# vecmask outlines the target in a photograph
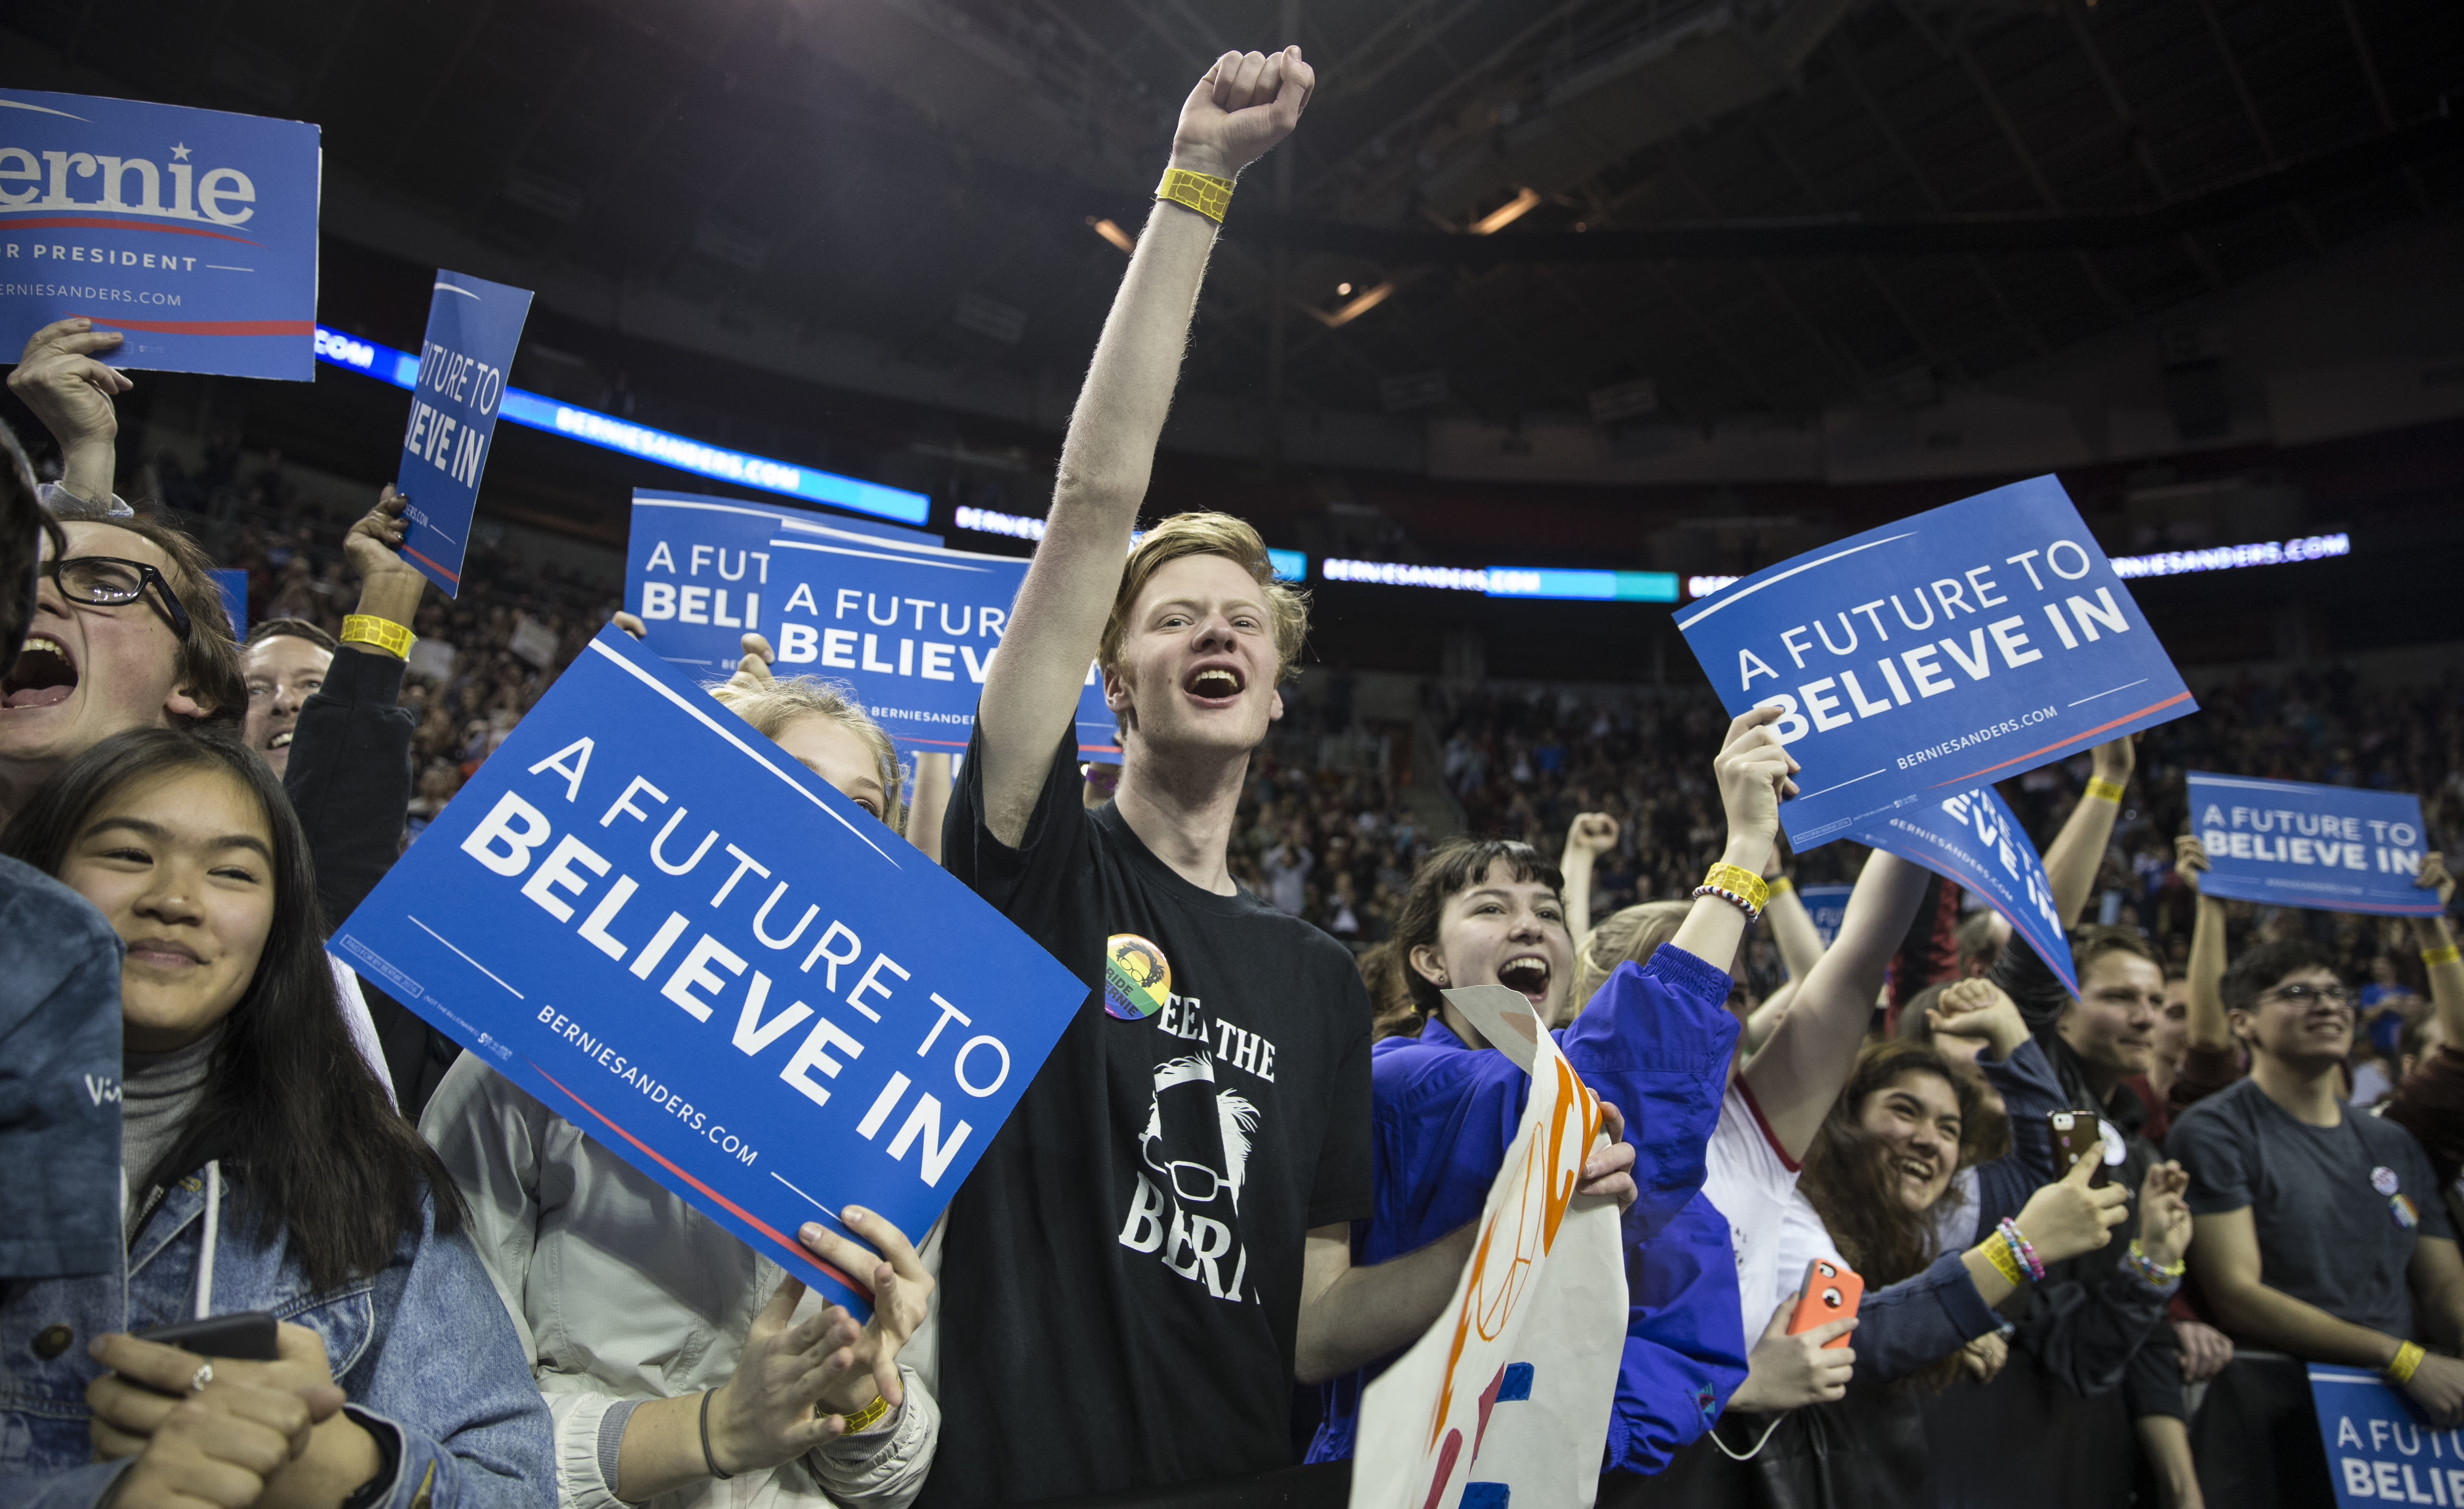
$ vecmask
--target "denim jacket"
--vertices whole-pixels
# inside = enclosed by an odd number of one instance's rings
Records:
[[[214,1223],[208,1314],[260,1310],[319,1332],[352,1416],[371,1432],[391,1434],[399,1448],[390,1486],[375,1502],[388,1509],[508,1509],[553,1504],[555,1486],[549,1419],[493,1287],[467,1235],[437,1233],[430,1210],[417,1232],[405,1232],[383,1271],[314,1293],[280,1227],[260,1232],[216,1165],[210,1165],[160,1194],[137,1222],[123,1270],[103,1276],[9,1284],[0,1298],[0,1509],[81,1509],[101,1502],[132,1458],[94,1463],[84,1389],[102,1369],[86,1351],[93,1337],[194,1318],[208,1226],[206,1180],[219,1180],[223,1219]]]

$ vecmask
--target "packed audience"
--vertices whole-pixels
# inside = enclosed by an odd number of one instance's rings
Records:
[[[2070,944],[2077,984],[1912,862],[1837,843],[1798,860],[1779,836],[1796,768],[1767,707],[1733,718],[1688,693],[1436,692],[1443,766],[1430,783],[1261,758],[1308,624],[1253,528],[1220,513],[1165,518],[1127,553],[1224,193],[1296,123],[1314,78],[1296,50],[1223,57],[1183,106],[1167,180],[1089,370],[1049,519],[954,784],[934,791],[844,687],[775,673],[758,636],[713,699],[979,895],[1089,986],[1089,995],[930,1233],[848,1207],[792,1234],[813,1260],[865,1279],[869,1317],[824,1302],[628,1161],[474,1059],[396,1041],[403,1010],[331,965],[323,943],[607,615],[589,587],[481,556],[449,606],[401,559],[403,499],[328,520],[219,449],[196,474],[160,469],[146,510],[115,506],[112,334],[71,320],[36,332],[11,379],[61,453],[48,504],[11,435],[0,450],[0,1152],[1,1505],[342,1509],[727,1504],[1338,1501],[1378,1376],[1447,1309],[1529,1091],[1455,988],[1505,987],[1601,1101],[1571,1198],[1613,1224],[1628,1298],[1600,1457],[1561,1464],[1605,1503],[2316,1503],[2329,1491],[2304,1365],[2369,1368],[2442,1431],[2464,1420],[2464,1277],[2450,1204],[2464,1159],[2464,986],[2439,854],[2416,877],[2442,914],[2391,921],[2221,901],[2185,822],[2183,770],[2197,766],[2420,792],[2435,833],[2464,820],[2464,681],[2396,693],[2310,675],[2226,687],[2202,713],[2011,782]],[[1122,765],[1083,771],[1066,737],[1090,659],[1121,721]],[[1111,980],[1125,918],[1176,970],[1169,1006]],[[247,567],[260,619],[241,642],[206,573],[215,558]],[[1817,877],[1854,885],[1827,937],[1796,890]],[[1268,1049],[1219,1061],[1185,1048],[1234,1025]]]

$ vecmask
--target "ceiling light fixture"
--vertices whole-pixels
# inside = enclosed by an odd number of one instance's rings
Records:
[[[1347,281],[1337,284],[1336,294],[1347,297],[1353,293],[1353,285]]]
[[[1088,216],[1085,223],[1098,234],[1125,255],[1133,254],[1135,246],[1135,238],[1111,219]]]
[[[1515,197],[1468,226],[1470,233],[1484,235],[1491,234],[1521,218],[1542,201],[1538,190],[1526,187],[1518,189]]]
[[[1386,300],[1395,292],[1396,284],[1390,279],[1363,289],[1331,311],[1325,310],[1305,302],[1299,306],[1328,328],[1339,328]]]

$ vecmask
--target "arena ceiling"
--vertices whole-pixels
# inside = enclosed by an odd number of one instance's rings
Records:
[[[113,92],[320,122],[329,189],[381,200],[493,252],[542,288],[578,277],[690,304],[723,327],[807,341],[861,337],[907,367],[1075,386],[1123,262],[1095,221],[1135,229],[1181,97],[1220,49],[1302,42],[1322,78],[1301,135],[1244,182],[1209,290],[1189,382],[1201,391],[1323,413],[1444,408],[1503,424],[1535,412],[1802,419],[1829,403],[1908,400],[2029,363],[2403,224],[2453,217],[2464,168],[2441,91],[2464,81],[2464,9],[2450,0],[437,0],[415,6],[358,0],[19,0],[0,25],[34,46],[0,69],[11,84]]]

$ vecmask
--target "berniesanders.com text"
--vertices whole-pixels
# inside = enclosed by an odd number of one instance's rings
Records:
[[[1984,743],[2001,736],[2050,721],[2057,716],[2057,708],[2050,706],[2022,714],[1912,752],[1898,759],[1898,766],[1903,769]]]

